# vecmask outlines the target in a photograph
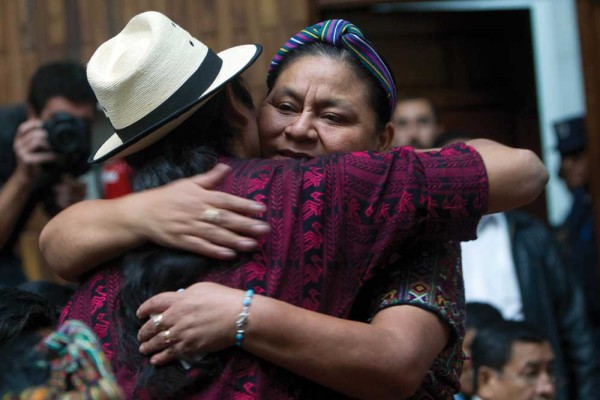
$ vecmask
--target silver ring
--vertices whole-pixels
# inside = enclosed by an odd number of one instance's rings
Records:
[[[205,221],[209,222],[214,223],[219,219],[220,215],[220,211],[217,209],[213,208],[209,208],[204,211],[202,215],[202,219]]]
[[[154,316],[153,315],[152,322],[154,327],[158,330],[160,330],[163,318],[163,314],[162,313]]]

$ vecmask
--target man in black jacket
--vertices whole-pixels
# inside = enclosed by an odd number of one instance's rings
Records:
[[[591,160],[586,149],[586,139],[585,120],[584,116],[576,116],[554,123],[557,139],[557,149],[561,156],[561,162],[559,175],[573,196],[573,204],[567,217],[557,230],[557,236],[569,267],[579,279],[582,285],[586,302],[586,308],[597,338],[600,338],[600,277],[598,273],[598,262],[597,245],[594,224],[593,202],[589,192],[591,169],[590,164]]]
[[[567,385],[557,388],[557,399],[596,399],[600,390],[600,358],[585,310],[585,303],[580,283],[566,267],[550,231],[546,226],[527,214],[515,211],[502,214],[495,214],[482,220],[478,229],[478,240],[463,244],[463,262],[467,302],[487,302],[500,309],[506,319],[524,319],[545,333],[551,342],[555,355],[555,375],[567,380]]]

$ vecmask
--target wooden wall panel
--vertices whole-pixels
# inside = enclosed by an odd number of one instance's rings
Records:
[[[289,37],[309,23],[310,0],[177,0],[0,0],[0,106],[25,100],[30,77],[40,64],[59,59],[70,59],[86,63],[99,45],[119,32],[134,15],[147,10],[156,10],[165,14],[216,51],[244,43],[259,43],[264,45],[263,56],[244,75],[257,103],[266,94],[265,77],[270,58]],[[37,246],[37,238],[45,220],[38,213],[22,236],[20,246],[28,277],[32,279],[47,278],[54,279],[44,267]],[[95,137],[105,137],[107,132],[96,132]],[[100,123],[106,131],[110,130],[104,120]]]
[[[155,10],[164,13],[201,40],[217,51],[236,44],[249,43],[259,43],[264,45],[263,56],[245,76],[258,101],[265,93],[264,83],[266,71],[270,58],[290,35],[310,23],[311,0],[296,0],[291,2],[286,0],[129,0],[125,1],[115,0],[1,0],[0,5],[0,88],[0,105],[24,100],[30,76],[41,63],[63,58],[74,59],[86,63],[99,44],[118,33],[132,16],[147,10]]]

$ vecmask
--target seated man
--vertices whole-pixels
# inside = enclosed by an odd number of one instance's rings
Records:
[[[496,323],[504,320],[499,310],[493,306],[487,303],[473,302],[466,303],[465,335],[462,345],[462,350],[466,358],[463,363],[463,367],[460,379],[461,392],[455,396],[455,400],[470,400],[474,394],[473,373],[471,358],[471,345],[478,331]]]
[[[473,368],[476,379],[474,391],[479,398],[486,400],[554,399],[557,382],[552,370],[554,355],[548,338],[528,324],[521,321],[501,321],[481,330],[476,335],[471,347]]]

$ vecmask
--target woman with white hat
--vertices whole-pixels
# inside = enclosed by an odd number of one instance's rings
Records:
[[[178,332],[181,334],[185,333],[181,326],[176,327],[179,330],[176,330],[175,325],[177,321],[173,321],[172,313],[163,312],[165,313],[160,314],[151,320],[148,326],[151,328],[153,327],[155,332],[162,332],[156,338],[155,343],[159,340],[162,346],[170,351],[180,352],[183,353],[185,349],[181,349],[178,342],[183,343],[180,335],[175,341],[175,333]],[[97,154],[97,159],[101,159],[116,154],[130,151],[138,149],[148,144],[147,141],[150,141],[144,136],[140,137],[136,136],[136,131],[131,129],[127,129],[127,125],[126,128],[121,129],[116,133],[118,137],[103,147]],[[245,343],[245,325],[248,321],[248,313],[250,305],[253,304],[253,296],[249,293],[244,301],[244,306],[243,306],[238,325],[238,335],[242,336],[238,339],[232,338],[221,343],[213,343],[214,348],[208,348],[205,350],[218,350],[222,348],[232,344],[231,342],[239,342],[240,345]],[[416,161],[418,159],[428,159],[429,156],[424,155],[418,156],[413,153],[409,151],[404,150],[403,152],[396,152],[384,157],[379,162],[383,161],[388,162],[392,162],[392,166],[395,162],[406,162],[406,159],[411,158]],[[255,388],[251,392],[260,397],[260,393],[266,394],[258,389],[272,391],[277,391],[277,386],[270,387],[260,386],[259,382],[265,382],[259,380],[258,383],[256,381],[252,382],[246,382],[248,386],[239,390],[246,390],[250,387]],[[209,284],[205,283],[203,284],[198,284],[201,286],[196,286],[195,288],[180,294],[169,294],[170,297],[177,296],[181,297],[187,295],[187,293],[196,293],[197,288],[201,288],[205,293],[209,291],[209,289],[215,289],[214,284]],[[254,278],[252,279],[257,279],[257,277],[264,276],[263,267],[259,267],[256,263],[251,265],[255,265],[249,269]],[[319,307],[321,307],[321,301],[316,301],[317,306],[307,304],[308,298],[307,299],[301,300],[299,305],[306,306],[304,307],[308,308],[314,307],[316,310],[325,311]],[[274,367],[269,366],[269,363],[265,364],[258,362],[258,364],[248,371],[252,371],[251,372],[262,371],[262,368],[267,368],[265,369],[270,370]],[[221,293],[224,297],[222,298],[239,298],[240,294],[234,290],[229,289],[226,295],[222,290]],[[267,272],[267,281],[264,281],[260,284],[255,285],[254,288],[259,288],[266,289],[270,288],[267,283],[268,279],[274,279],[269,277],[272,272]],[[256,296],[254,301],[260,304],[265,304],[269,303],[269,299],[264,296]],[[218,219],[220,213],[215,213],[215,210],[212,210],[212,213],[207,213],[203,216],[207,219]],[[349,303],[347,303],[344,310],[344,307],[337,312],[341,314],[339,316],[347,315],[349,309],[347,308]],[[354,156],[342,156],[340,159],[336,158],[336,165],[341,162],[341,165],[344,165],[344,160],[348,157],[352,158]],[[148,130],[153,133],[157,124],[157,122],[150,122]],[[231,186],[231,179],[235,181],[239,179],[239,175],[238,177],[229,179],[229,187],[226,181],[225,188],[232,188],[236,186]],[[327,385],[329,383],[319,377],[315,376],[313,379],[323,383]],[[293,384],[288,382],[289,386],[283,385],[283,389],[288,390],[293,387],[297,387]],[[274,214],[269,216],[268,211],[266,217],[269,222],[273,222]],[[466,157],[470,157],[471,151],[467,149],[463,149],[466,150],[463,154]],[[119,55],[113,55],[113,58],[109,57],[104,60],[111,60],[113,59],[118,60]],[[386,252],[382,251],[381,253],[376,254],[376,258],[379,257],[384,257]],[[233,307],[230,302],[222,302],[227,305],[227,306],[230,311]],[[169,128],[164,128],[163,131],[156,134],[153,136],[160,136],[163,132],[168,131]],[[340,221],[341,227],[345,223],[352,223],[351,219],[348,221]],[[134,135],[124,135],[128,131],[133,131]],[[438,157],[445,158],[447,153],[443,154],[438,154]],[[263,261],[270,263],[275,260],[268,260],[263,257]],[[309,390],[310,392],[311,389],[307,389],[306,385],[299,385],[305,390]],[[154,84],[161,81],[161,78],[151,82]],[[364,156],[357,159],[364,161],[367,161]],[[402,173],[407,173],[405,172],[405,163],[402,167]],[[294,304],[297,304],[289,297],[288,301]],[[127,97],[130,99],[134,97],[130,93]],[[349,389],[346,393],[352,394],[353,392]],[[312,163],[318,163],[323,161],[316,160]],[[394,225],[394,221],[390,220],[390,225]],[[293,270],[292,266],[284,264],[292,270]],[[250,374],[246,378],[249,376],[253,376],[256,380],[256,375]],[[110,108],[106,113],[110,113],[113,108]],[[267,287],[261,287],[262,284],[267,284]],[[410,391],[410,388],[405,388],[406,392]],[[199,103],[194,103],[190,106],[192,107]],[[153,121],[163,121],[159,118]],[[122,49],[116,47],[120,53]],[[143,111],[139,115],[146,115]],[[290,183],[297,183],[292,179]],[[242,354],[237,356],[243,357],[246,355]],[[256,372],[261,376],[265,376],[260,373],[261,372]],[[328,304],[335,304],[335,301],[333,301]],[[325,308],[329,307],[323,303],[322,303]],[[229,315],[226,313],[222,313],[223,316]],[[299,177],[295,175],[290,175],[290,177],[294,176],[297,178]],[[169,70],[171,71],[177,70],[173,68]],[[358,247],[364,247],[357,243]],[[261,257],[260,251],[257,257]],[[334,315],[336,315],[336,312],[330,312]],[[318,390],[314,386],[312,390]],[[485,207],[485,205],[481,204],[479,206]],[[275,245],[279,243],[273,243],[270,245]],[[402,158],[402,161],[395,158]],[[149,92],[154,92],[150,88]],[[160,102],[159,105],[155,107],[160,108]],[[180,118],[185,120],[185,116]],[[438,238],[444,237],[442,234]],[[272,361],[277,363],[277,360],[272,360]],[[288,368],[293,369],[293,365]],[[357,250],[355,249],[346,249],[349,250]],[[361,256],[365,256],[364,252]],[[285,362],[281,362],[281,364],[285,364]],[[301,373],[303,371],[295,371]],[[343,388],[340,389],[336,387],[339,390],[343,390]],[[126,55],[126,52],[121,53]],[[124,110],[128,109],[125,106]],[[89,80],[93,82],[92,78]],[[301,165],[303,163],[297,162]],[[371,179],[375,177],[370,176]],[[277,373],[284,373],[282,371]],[[303,393],[299,391],[300,395]],[[184,115],[180,114],[176,116]],[[174,122],[175,125],[178,122]],[[268,173],[267,176],[271,176]],[[305,202],[304,204],[310,204]],[[367,272],[366,275],[370,275]],[[325,290],[324,293],[328,293]],[[296,299],[296,303],[297,301],[300,299]],[[344,372],[341,369],[340,372]],[[308,375],[305,372],[304,375]],[[336,385],[330,385],[334,387]],[[311,166],[314,168],[315,165]],[[264,293],[268,293],[268,290],[267,291]],[[265,374],[264,370],[262,373]],[[133,124],[137,123],[137,119],[135,123]],[[479,190],[477,188],[476,192]],[[382,249],[386,248],[384,246]],[[327,377],[323,379],[328,379]],[[277,282],[277,279],[274,280]],[[352,285],[349,286],[352,288]],[[369,157],[365,157],[369,159]],[[301,177],[305,175],[301,175]],[[278,211],[277,209],[274,211]],[[309,297],[313,295],[309,295]],[[281,390],[282,388],[278,389]],[[71,311],[72,314],[72,308]]]

